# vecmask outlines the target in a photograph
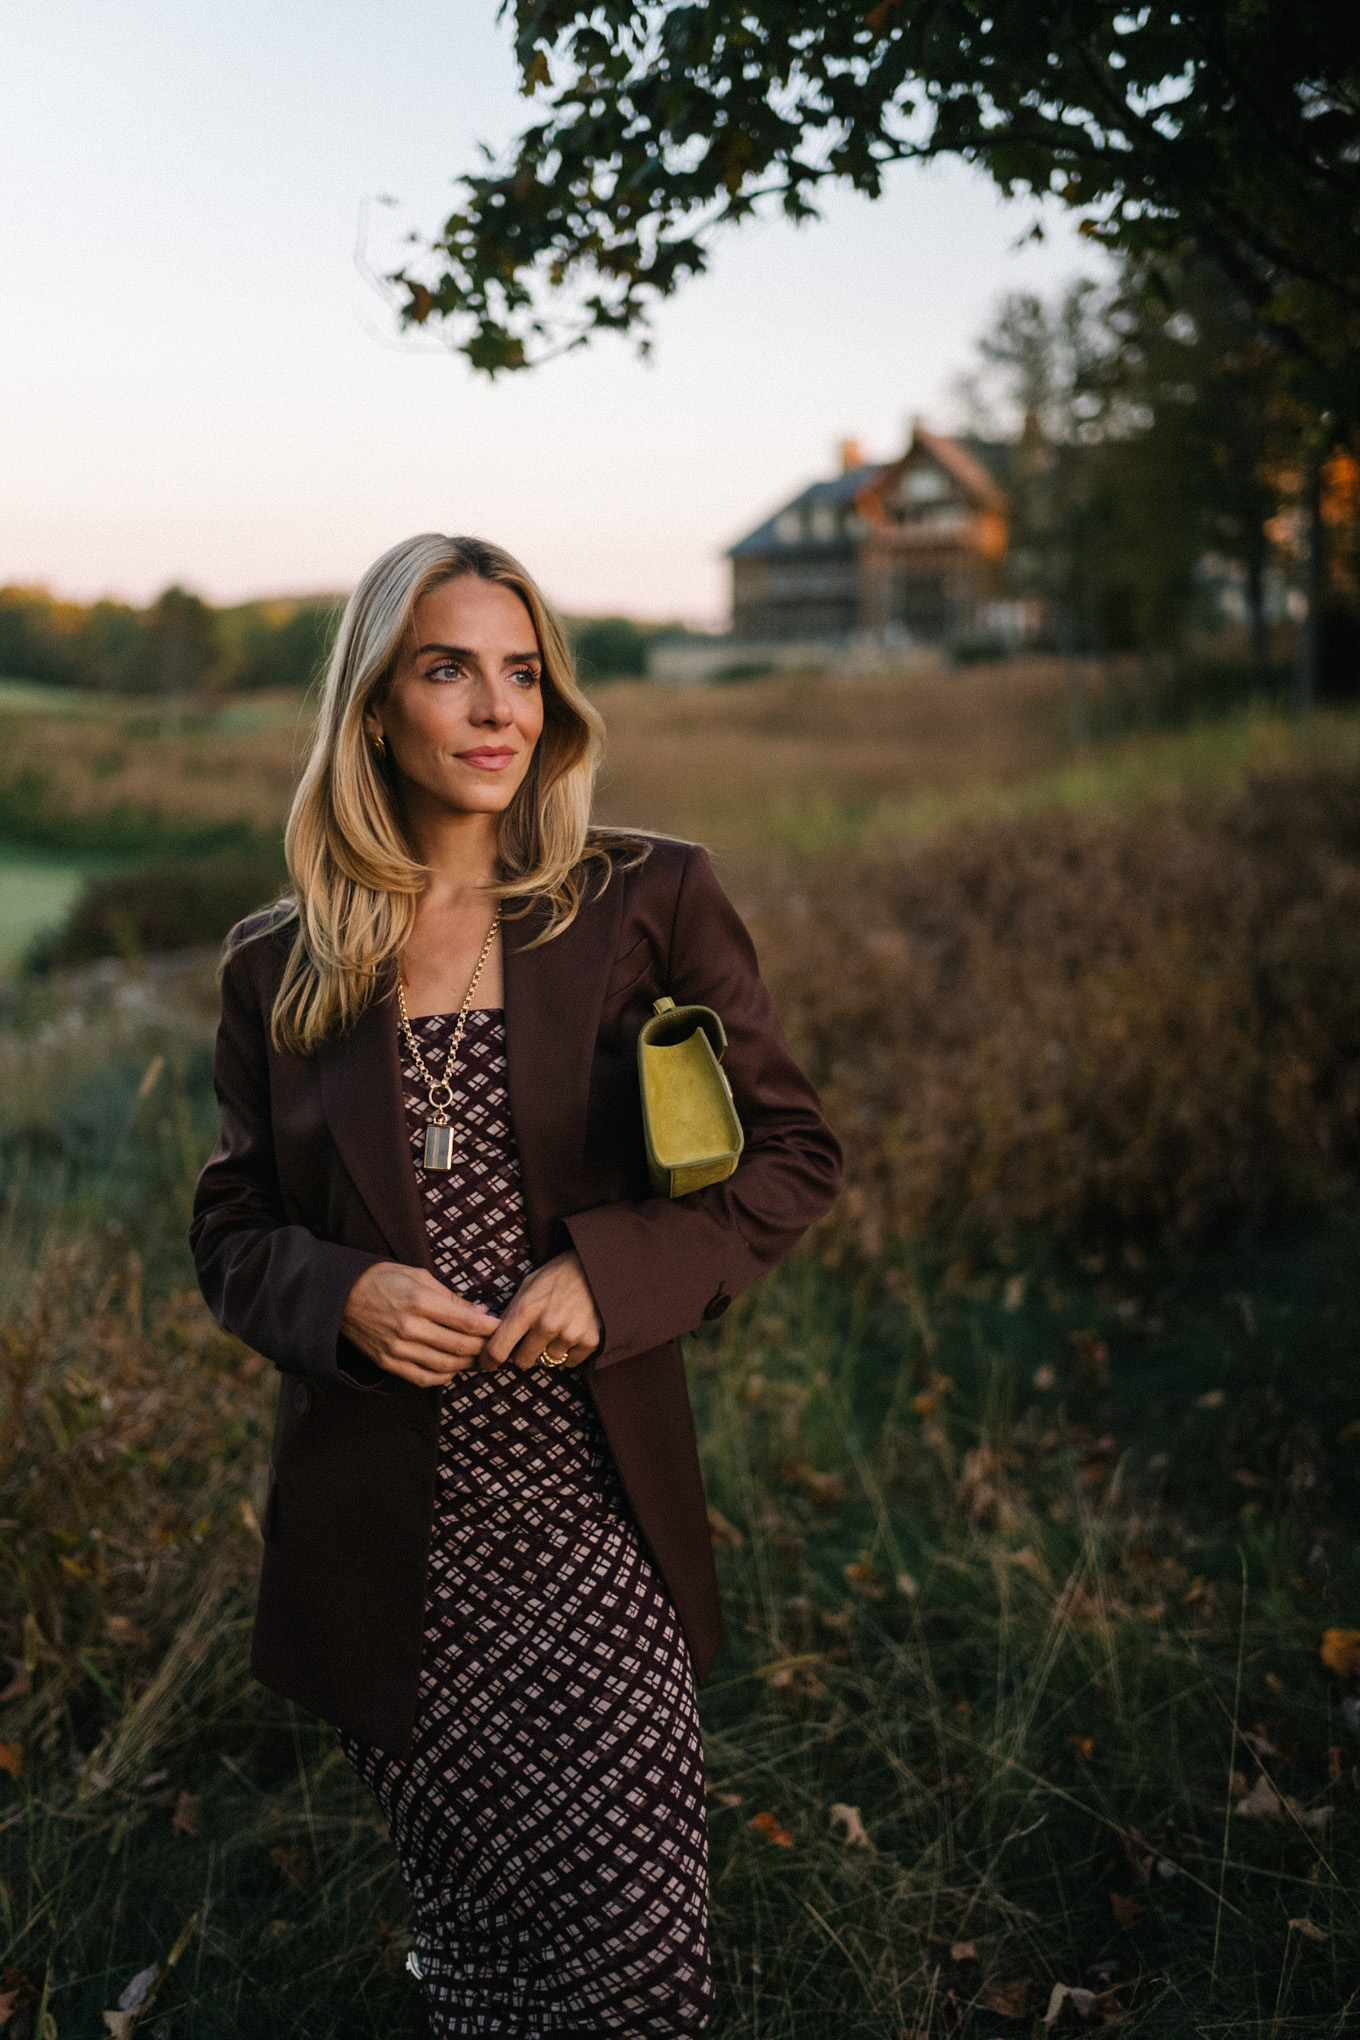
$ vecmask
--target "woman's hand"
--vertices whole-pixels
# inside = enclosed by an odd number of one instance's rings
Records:
[[[456,1373],[470,1369],[482,1354],[489,1337],[502,1321],[444,1287],[428,1270],[380,1262],[367,1269],[351,1290],[341,1322],[341,1332],[381,1368],[422,1387],[441,1387]]]
[[[576,1367],[589,1358],[602,1341],[603,1326],[582,1265],[575,1251],[565,1251],[527,1276],[493,1334],[488,1338],[479,1364],[484,1372],[509,1361],[522,1370],[532,1368],[548,1350],[558,1364]]]

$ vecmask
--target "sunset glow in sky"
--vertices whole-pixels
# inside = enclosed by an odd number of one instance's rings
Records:
[[[512,547],[566,608],[721,623],[727,595],[721,550],[796,488],[833,468],[837,441],[856,435],[874,455],[898,451],[910,413],[948,428],[957,409],[951,388],[996,297],[1007,288],[1053,289],[1092,261],[1060,216],[1044,245],[1013,252],[1033,209],[1000,202],[985,179],[959,166],[899,171],[878,206],[838,193],[820,226],[759,225],[723,243],[710,274],[659,313],[650,364],[617,340],[491,386],[424,334],[407,340],[353,261],[361,206],[387,193],[401,205],[372,210],[372,257],[399,256],[402,226],[436,227],[479,139],[501,144],[527,112],[493,0],[295,0],[192,9],[158,0],[8,0],[0,84],[0,250],[6,282],[0,327],[0,581],[41,581],[68,595],[146,598],[176,579],[214,599],[344,588],[375,553],[416,529],[470,530]]]

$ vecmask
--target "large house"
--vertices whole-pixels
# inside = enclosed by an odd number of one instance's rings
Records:
[[[733,638],[752,645],[876,643],[885,647],[946,646],[1004,629],[1003,572],[1008,536],[1007,501],[998,480],[1009,448],[930,433],[917,424],[903,456],[885,464],[865,463],[856,442],[844,444],[840,476],[808,487],[729,550],[733,576]]]

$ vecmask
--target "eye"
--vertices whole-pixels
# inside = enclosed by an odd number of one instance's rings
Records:
[[[426,677],[432,680],[451,682],[462,678],[465,670],[460,662],[450,658],[440,658],[428,669]]]
[[[513,670],[509,677],[513,683],[526,689],[532,688],[538,685],[539,677],[538,671],[534,668],[528,666]]]

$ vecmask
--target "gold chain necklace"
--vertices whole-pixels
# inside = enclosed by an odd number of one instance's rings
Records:
[[[397,989],[401,1025],[413,1059],[427,1087],[432,1119],[425,1129],[423,1167],[428,1171],[446,1172],[452,1167],[454,1134],[446,1110],[454,1097],[451,1082],[466,1021],[476,989],[500,926],[501,912],[497,909],[459,1013],[442,1078],[435,1078],[425,1064],[411,1026],[404,995],[404,984],[399,974]]]

